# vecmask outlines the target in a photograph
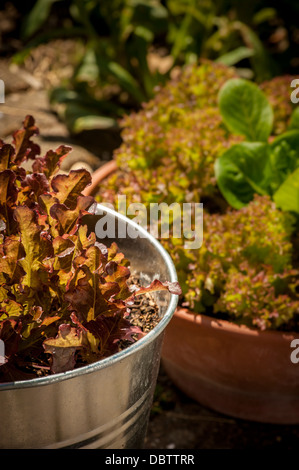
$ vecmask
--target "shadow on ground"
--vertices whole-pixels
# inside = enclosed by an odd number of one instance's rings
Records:
[[[264,448],[271,449],[297,449],[299,445],[299,425],[279,425],[259,423],[242,420],[220,414],[203,406],[189,398],[174,386],[161,366],[159,372],[157,386],[145,444],[145,449],[260,449]]]

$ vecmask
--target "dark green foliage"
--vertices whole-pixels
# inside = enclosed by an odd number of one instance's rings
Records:
[[[17,55],[16,60],[21,60],[37,45],[59,38],[73,38],[78,46],[74,76],[52,92],[52,103],[63,105],[63,117],[73,132],[79,132],[85,129],[111,127],[116,125],[116,119],[129,108],[139,108],[142,103],[153,97],[155,86],[164,83],[179,65],[196,63],[199,58],[207,58],[229,66],[237,65],[245,76],[252,76],[260,82],[277,74],[278,65],[273,60],[267,46],[268,38],[274,33],[272,23],[278,22],[279,15],[274,8],[263,8],[263,4],[252,2],[250,8],[233,1],[163,0],[112,0],[108,1],[78,0],[61,1],[55,0],[37,0],[22,22],[22,37],[25,48]]]

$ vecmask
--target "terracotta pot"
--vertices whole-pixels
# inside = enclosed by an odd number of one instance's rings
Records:
[[[117,164],[115,160],[111,160],[104,164],[95,171],[92,175],[92,181],[91,185],[86,187],[86,188],[83,192],[84,195],[93,195],[97,188],[100,183],[111,174],[117,170]]]
[[[166,371],[176,386],[193,399],[219,412],[240,418],[261,422],[284,424],[299,424],[299,364],[293,364],[290,358],[291,350],[290,343],[296,337],[294,334],[275,331],[259,331],[225,321],[216,321],[204,315],[195,315],[186,309],[178,309],[166,329],[162,354],[162,362]],[[117,169],[117,163],[113,160],[105,164],[93,173],[92,182],[85,194],[91,195],[100,183]]]
[[[195,315],[185,309],[178,309],[167,327],[162,352],[162,360],[165,370],[176,386],[190,397],[204,405],[220,412],[239,418],[261,422],[284,424],[299,424],[299,365],[291,362],[290,355],[292,351],[290,343],[295,338],[294,334],[275,331],[259,331],[224,321],[218,321],[203,315]]]

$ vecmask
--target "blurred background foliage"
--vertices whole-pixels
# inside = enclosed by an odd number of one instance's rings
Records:
[[[13,52],[13,61],[19,64],[30,61],[36,50],[44,44],[56,44],[55,40],[62,39],[59,48],[70,47],[69,64],[63,64],[58,72],[60,80],[50,87],[50,100],[53,107],[66,122],[71,132],[78,133],[87,129],[103,129],[117,126],[117,121],[124,113],[137,109],[152,97],[156,86],[175,76],[178,67],[197,62],[204,57],[231,66],[236,66],[240,75],[261,82],[281,74],[296,74],[299,69],[299,2],[295,0],[284,0],[273,7],[273,2],[265,0],[240,1],[236,0],[39,0],[18,1],[12,2],[19,14],[19,43]],[[71,73],[64,73],[71,65]]]

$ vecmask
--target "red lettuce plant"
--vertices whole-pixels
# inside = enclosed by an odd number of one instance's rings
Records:
[[[185,194],[190,194],[190,199],[195,202],[204,197],[218,196],[214,169],[214,163],[218,155],[233,144],[241,141],[243,137],[231,135],[224,127],[217,106],[217,95],[220,86],[235,75],[235,71],[220,64],[205,62],[200,67],[194,66],[186,67],[179,76],[172,80],[164,88],[157,88],[155,97],[145,105],[141,111],[127,116],[122,120],[122,133],[123,143],[114,154],[120,169],[112,178],[106,187],[101,187],[101,199],[106,200],[113,200],[115,192],[126,194],[128,202],[186,202]]]
[[[205,238],[202,248],[195,253],[186,278],[187,290],[184,304],[198,312],[207,312],[213,316],[229,319],[235,322],[257,327],[261,329],[287,327],[295,327],[294,319],[299,314],[299,295],[297,291],[299,284],[299,270],[294,268],[294,249],[292,237],[294,231],[295,219],[290,213],[279,211],[268,196],[255,196],[252,202],[240,210],[230,210],[224,214],[204,214]]]
[[[38,157],[40,149],[30,138],[38,132],[33,117],[27,116],[21,129],[14,133],[12,145],[0,141],[0,339],[5,343],[5,363],[0,366],[0,382],[35,377],[40,374],[63,372],[108,356],[118,351],[121,339],[133,342],[142,335],[142,331],[132,325],[127,318],[128,309],[135,296],[148,292],[165,289],[178,294],[181,288],[175,283],[163,283],[155,279],[150,286],[131,290],[128,281],[130,277],[129,262],[113,243],[110,248],[98,242],[94,233],[88,233],[83,217],[92,211],[94,201],[93,197],[81,195],[84,188],[91,183],[91,175],[84,169],[74,170],[67,174],[58,174],[61,162],[70,153],[71,147],[61,146],[54,151],[50,150],[42,157]],[[32,171],[26,171],[22,166],[22,162],[32,160]]]

